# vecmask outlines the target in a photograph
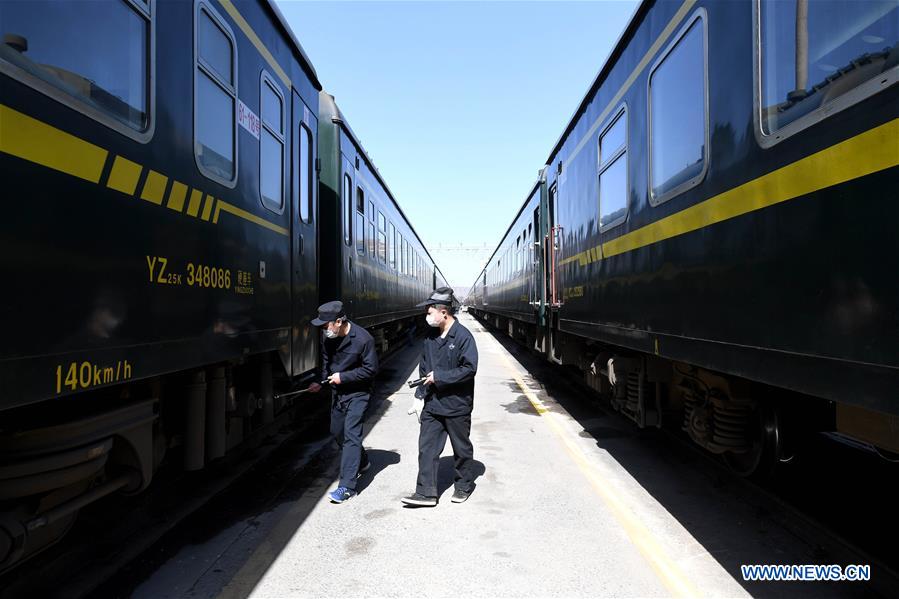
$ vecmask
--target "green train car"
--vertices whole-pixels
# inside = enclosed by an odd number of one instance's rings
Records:
[[[798,442],[806,431],[834,431],[869,444],[890,458],[899,452],[899,167],[899,5],[893,1],[754,0],[737,2],[685,1],[642,2],[544,164],[541,175],[468,295],[470,310],[556,362],[579,367],[589,384],[609,396],[613,406],[642,426],[668,425],[685,430],[696,443],[723,457],[736,472],[763,473],[794,456]]]
[[[4,217],[0,222],[0,273],[8,285],[0,309],[0,572],[61,538],[82,506],[117,491],[132,494],[145,490],[163,463],[195,471],[260,435],[291,413],[291,402],[277,397],[308,382],[318,363],[318,330],[309,324],[318,304],[340,297],[347,302],[350,317],[372,329],[382,351],[415,324],[415,305],[443,277],[329,95],[323,93],[314,68],[274,3],[266,0],[109,0],[102,2],[0,2],[0,177],[5,183]],[[356,217],[355,204],[342,202],[338,182],[346,177],[366,200],[366,219],[377,225],[366,234],[378,247],[358,254],[339,223]]]

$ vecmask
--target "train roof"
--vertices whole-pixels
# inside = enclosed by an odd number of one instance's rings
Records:
[[[336,101],[333,95],[323,92],[323,95],[330,99],[331,121],[342,128],[361,152],[370,170],[375,176],[421,245],[430,260],[436,269],[443,274],[437,266],[426,245],[415,229],[411,221],[405,213],[371,158],[364,146],[351,128]],[[322,101],[321,106],[329,104]]]
[[[283,14],[278,7],[274,0],[265,0],[265,2],[281,26],[283,32],[292,43],[298,55],[299,60],[302,66],[309,76],[314,87],[320,91],[322,87],[314,67],[312,63]]]
[[[595,94],[605,80],[645,15],[654,3],[654,0],[643,0],[635,9],[630,18],[628,23],[616,41],[578,107],[572,115],[565,129],[558,139],[544,164],[551,164],[554,158],[559,151],[592,100]]]

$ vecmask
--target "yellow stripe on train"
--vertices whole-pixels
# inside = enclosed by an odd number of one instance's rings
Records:
[[[559,261],[560,266],[575,262],[582,266],[710,226],[764,208],[899,165],[899,118],[886,123],[717,195],[662,219]]]
[[[80,178],[95,183],[99,182],[108,154],[106,150],[53,127],[4,105],[0,105],[0,151]]]
[[[0,151],[37,164],[98,184],[109,154],[107,150],[6,106],[0,103]],[[187,194],[188,186],[173,179],[167,202],[165,194],[170,178],[165,174],[149,169],[139,198],[159,206],[164,206],[181,213],[187,200],[187,215],[217,224],[220,210],[285,236],[289,234],[288,229],[208,195],[203,203],[204,191],[192,188],[188,201]],[[106,187],[134,197],[144,166],[116,154],[106,183]]]

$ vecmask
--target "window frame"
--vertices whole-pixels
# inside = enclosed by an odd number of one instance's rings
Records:
[[[236,187],[239,174],[239,160],[238,101],[239,63],[238,48],[234,32],[218,11],[206,0],[196,0],[194,7],[193,38],[193,129],[192,150],[198,170],[203,176],[224,186],[232,189]],[[198,77],[202,68],[205,75],[232,97],[233,101],[233,141],[234,170],[233,177],[229,180],[223,178],[207,169],[201,162],[197,151],[198,129]],[[220,79],[211,66],[206,66],[199,56],[199,25],[201,12],[205,12],[210,18],[229,39],[232,45],[233,91],[228,89],[228,85]]]
[[[354,187],[352,178],[348,172],[344,171],[342,182],[341,202],[343,215],[342,222],[343,228],[344,242],[347,247],[353,247],[354,238],[353,237],[352,225],[354,209],[354,203],[353,193]]]
[[[527,239],[527,227],[524,227],[522,231],[521,237],[522,241],[521,246],[519,250],[519,272],[523,273],[525,269],[526,247],[528,242]]]
[[[400,273],[404,276],[408,276],[408,261],[407,257],[408,247],[408,242],[403,234],[399,234],[401,241],[400,247],[399,266]]]
[[[705,178],[709,169],[710,157],[710,123],[709,100],[708,37],[708,20],[705,8],[699,8],[692,15],[681,27],[672,39],[654,62],[647,76],[646,82],[647,148],[647,164],[648,198],[651,206],[656,207],[681,194],[699,185]],[[651,84],[653,75],[664,63],[666,59],[683,39],[698,19],[701,21],[702,56],[703,72],[704,140],[703,164],[699,174],[657,196],[653,192],[654,182],[652,174],[653,137]]]
[[[314,220],[313,216],[314,196],[317,187],[316,182],[314,143],[315,139],[311,129],[304,121],[299,121],[299,136],[307,136],[309,151],[308,161],[306,165],[299,164],[299,169],[308,166],[309,178],[308,196],[304,204],[303,193],[301,185],[302,179],[301,175],[297,177],[297,185],[300,187],[298,201],[299,205],[298,218],[301,223],[310,224]],[[298,160],[302,163],[302,143],[298,140],[297,144]],[[303,209],[305,205],[306,211],[306,218],[303,218]]]
[[[757,143],[764,149],[768,149],[832,116],[845,110],[891,87],[899,81],[899,65],[895,65],[890,70],[870,79],[846,93],[770,133],[765,133],[762,124],[762,75],[761,4],[762,0],[753,0],[753,112],[753,129]]]
[[[605,124],[600,130],[597,140],[597,192],[599,213],[598,218],[600,225],[599,229],[601,233],[620,225],[627,220],[630,210],[630,196],[629,192],[630,174],[629,137],[629,111],[626,102],[622,102],[617,108],[612,116],[608,118]],[[625,211],[622,216],[608,223],[602,224],[602,215],[601,176],[623,155],[625,155]],[[604,163],[602,156],[602,137],[613,128],[620,118],[624,118],[624,144]],[[649,186],[651,194],[651,180]]]
[[[259,154],[259,196],[261,205],[269,211],[275,214],[283,214],[285,209],[286,183],[286,175],[285,160],[287,152],[286,109],[284,94],[274,78],[264,68],[260,75],[259,117],[260,125]],[[281,200],[279,209],[275,209],[272,205],[268,204],[262,192],[262,138],[263,130],[269,131],[281,144],[282,149],[281,154]],[[262,95],[267,84],[281,100],[281,133],[272,131],[263,118]]]
[[[397,271],[396,248],[396,240],[398,233],[396,228],[393,222],[388,222],[388,237],[387,260],[389,268],[394,271]]]
[[[407,277],[411,277],[411,266],[410,245],[409,239],[404,236],[403,238],[404,242],[404,249],[403,247],[404,257],[403,259],[404,263],[403,274],[407,276]]]
[[[353,217],[356,221],[357,230],[355,232],[355,247],[356,255],[363,256],[366,254],[365,215],[364,210],[366,202],[366,193],[358,182],[355,189],[355,195],[353,203]],[[359,206],[360,199],[361,199],[363,211],[359,211]]]
[[[138,0],[119,0],[137,13],[148,22],[147,49],[147,112],[148,124],[146,129],[142,131],[133,128],[106,112],[66,92],[62,89],[13,64],[0,58],[0,72],[63,105],[141,144],[148,144],[155,135],[156,117],[156,0],[145,2]]]
[[[382,211],[378,211],[377,232],[377,255],[378,261],[382,264],[387,264],[387,233],[388,229],[387,224],[388,220]],[[383,249],[382,253],[381,237],[384,236]]]

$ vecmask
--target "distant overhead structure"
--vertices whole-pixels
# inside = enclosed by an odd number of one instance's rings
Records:
[[[456,297],[463,302],[471,284],[471,280],[477,272],[472,272],[472,268],[480,268],[492,254],[494,248],[486,242],[481,244],[460,243],[439,243],[428,247],[435,262],[439,262],[442,266],[450,285],[456,292]]]
[[[440,243],[435,246],[432,246],[433,250],[431,251],[444,252],[472,252],[476,253],[487,252],[491,252],[493,248],[486,243],[475,245],[468,245],[461,243]]]

